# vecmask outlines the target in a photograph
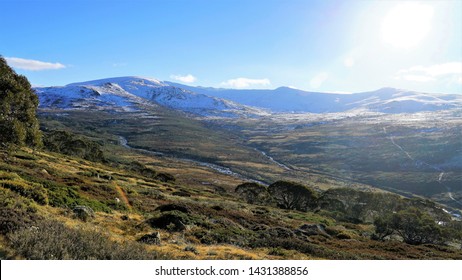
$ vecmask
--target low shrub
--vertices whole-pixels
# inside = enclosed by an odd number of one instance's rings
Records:
[[[27,182],[18,180],[0,180],[0,186],[11,190],[17,193],[22,196],[29,198],[35,201],[40,204],[45,205],[48,203],[48,199],[47,192],[41,185],[34,183]]]
[[[143,245],[133,242],[128,242],[120,243],[113,241],[106,235],[97,231],[91,231],[69,228],[62,224],[56,221],[44,221],[37,222],[35,228],[26,228],[18,230],[8,235],[9,245],[21,256],[27,259],[40,260],[93,260],[97,259],[104,260],[133,260],[137,259],[142,260],[159,259],[172,258],[155,252],[148,252]]]
[[[17,209],[4,207],[0,207],[0,234],[8,234],[14,232],[18,230],[27,228],[33,225],[40,218],[36,214],[31,212],[24,209]]]

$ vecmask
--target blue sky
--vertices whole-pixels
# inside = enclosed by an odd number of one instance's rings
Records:
[[[311,91],[348,92],[367,91],[389,86],[427,92],[462,93],[462,1],[316,1],[300,0],[230,1],[226,0],[112,1],[44,1],[0,0],[1,11],[0,24],[1,37],[0,53],[17,72],[26,75],[34,85],[63,85],[74,82],[119,76],[142,76],[203,86],[243,88],[275,88],[281,86],[290,86]]]

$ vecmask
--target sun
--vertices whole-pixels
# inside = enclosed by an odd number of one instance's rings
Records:
[[[393,8],[385,17],[382,23],[382,38],[385,43],[397,48],[410,49],[416,47],[429,32],[432,24],[433,10],[431,6],[414,2],[405,2],[407,3],[400,4]]]

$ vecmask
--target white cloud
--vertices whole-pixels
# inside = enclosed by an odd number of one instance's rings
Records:
[[[271,84],[269,79],[266,78],[262,79],[257,79],[241,78],[237,78],[235,79],[231,79],[221,83],[222,86],[234,88],[247,88],[253,86],[267,86]]]
[[[311,88],[319,88],[328,78],[328,73],[324,72],[320,72],[322,73],[319,73],[314,77],[310,80],[310,84]]]
[[[192,83],[196,81],[197,79],[197,78],[190,74],[184,76],[178,75],[171,75],[170,78],[171,78],[184,83]]]
[[[448,77],[455,77],[454,81],[462,76],[462,62],[450,62],[446,63],[427,66],[414,66],[407,69],[403,69],[398,72],[398,78],[402,78],[406,80],[421,82],[435,81],[437,78]]]
[[[27,59],[12,57],[5,57],[6,60],[10,66],[14,68],[33,71],[52,70],[61,69],[66,68],[66,66],[60,63],[54,63],[46,62],[35,60]]]

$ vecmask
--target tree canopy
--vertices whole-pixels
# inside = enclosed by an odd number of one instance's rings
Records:
[[[31,87],[30,83],[25,76],[19,75],[9,66],[4,58],[0,56],[0,145],[4,147],[12,145],[22,146],[27,145],[33,147],[41,146],[41,135],[38,121],[36,117],[36,112],[38,105],[38,98]]]
[[[268,190],[272,196],[276,201],[280,208],[293,210],[306,211],[315,207],[317,203],[317,193],[313,190],[307,187],[300,184],[294,182],[282,181],[277,181],[269,186]]]
[[[380,217],[374,222],[376,229],[376,237],[383,240],[386,237],[394,233],[395,233],[402,237],[406,243],[415,245],[432,243],[434,244],[441,243],[448,239],[450,234],[446,228],[437,224],[433,218],[426,213],[414,207],[409,208],[392,214],[390,214]]]

